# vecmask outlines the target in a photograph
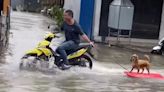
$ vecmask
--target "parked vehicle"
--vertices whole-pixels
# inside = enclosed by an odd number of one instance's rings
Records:
[[[162,38],[159,42],[157,46],[153,47],[152,51],[150,52],[153,54],[163,55],[164,53],[164,38]]]

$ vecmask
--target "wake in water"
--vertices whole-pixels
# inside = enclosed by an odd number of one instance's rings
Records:
[[[119,73],[123,73],[124,70],[120,68],[121,69],[115,68],[111,68],[104,66],[100,63],[98,62],[94,62],[93,67],[94,68],[90,69],[86,67],[72,66],[69,70],[65,70],[63,71],[59,69],[58,68],[56,65],[54,65],[50,68],[48,68],[48,64],[47,66],[45,61],[45,63],[41,62],[43,63],[39,63],[43,66],[45,67],[43,67],[37,66],[37,69],[33,68],[35,69],[26,68],[23,70],[38,71],[46,73],[58,74],[61,73],[68,73],[66,72],[71,73],[79,74],[77,73],[85,74],[100,75],[109,75],[114,74],[114,75]]]

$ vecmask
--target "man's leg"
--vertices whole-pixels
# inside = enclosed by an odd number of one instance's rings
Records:
[[[63,59],[64,64],[69,64],[67,57],[67,53],[66,52],[67,50],[71,50],[78,47],[79,46],[72,41],[68,41],[63,43],[58,47],[58,49],[57,50]]]

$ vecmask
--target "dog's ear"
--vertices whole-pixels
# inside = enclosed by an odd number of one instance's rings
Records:
[[[134,54],[130,57],[130,62],[133,62]]]
[[[137,54],[133,54],[131,57],[130,61],[133,62],[134,62],[138,61],[139,57]]]
[[[132,55],[130,59],[130,62],[133,62],[136,57]]]
[[[139,56],[136,54],[131,55],[137,59],[139,59]]]

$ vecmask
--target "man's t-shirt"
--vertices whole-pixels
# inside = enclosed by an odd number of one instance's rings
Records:
[[[80,35],[83,35],[84,33],[82,30],[82,29],[79,24],[75,21],[76,22],[72,25],[70,25],[65,22],[63,24],[61,28],[61,30],[65,32],[65,37],[66,41],[70,41],[71,40],[75,42],[77,44],[81,43],[80,42]]]

